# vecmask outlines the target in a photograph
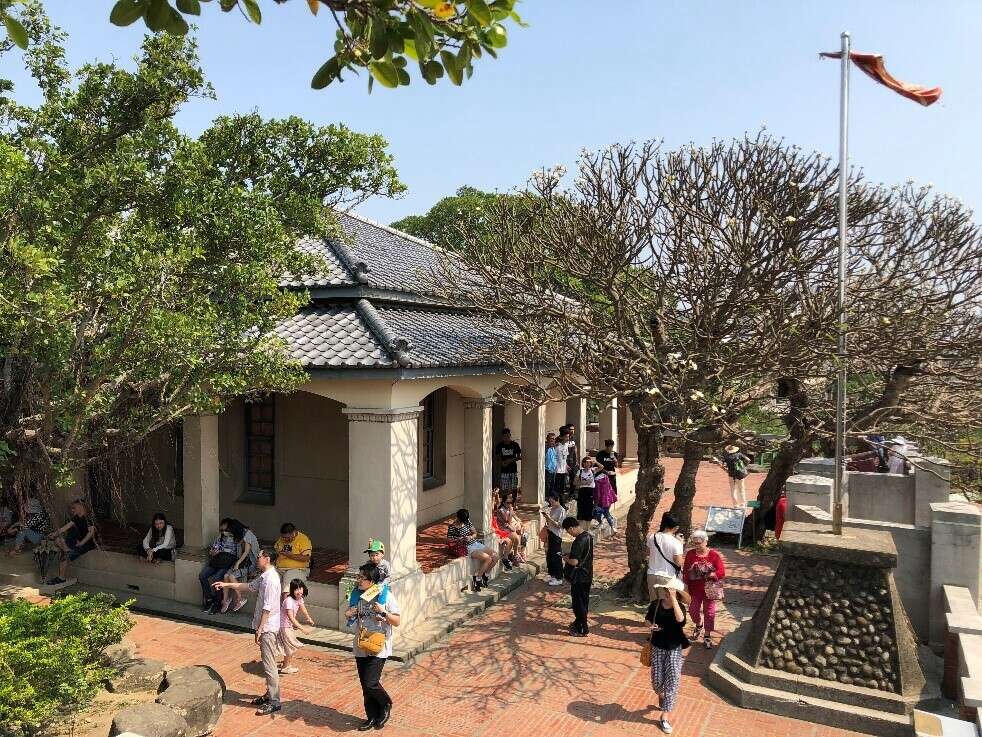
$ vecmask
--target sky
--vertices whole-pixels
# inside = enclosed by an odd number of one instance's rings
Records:
[[[497,60],[478,60],[473,78],[457,88],[444,81],[433,87],[416,78],[411,86],[368,93],[364,75],[317,92],[309,88],[310,76],[330,56],[334,35],[329,14],[310,15],[305,2],[260,0],[264,15],[262,26],[250,25],[239,13],[221,14],[215,1],[204,6],[197,33],[203,67],[218,95],[217,101],[192,100],[178,115],[177,124],[190,135],[200,133],[217,115],[255,111],[270,118],[297,115],[319,124],[344,123],[355,130],[383,134],[408,192],[397,200],[374,199],[361,206],[359,213],[384,223],[425,210],[463,184],[503,192],[520,185],[541,166],[574,165],[579,151],[632,140],[661,139],[670,147],[744,135],[762,127],[793,144],[838,156],[838,62],[818,61],[817,52],[838,50],[840,31],[851,31],[854,51],[883,53],[889,71],[904,81],[945,88],[941,101],[928,109],[900,97],[855,70],[852,75],[850,158],[872,181],[931,183],[976,208],[981,204],[982,43],[982,4],[974,0],[925,2],[916,0],[686,0],[523,0],[517,8],[531,26],[509,29],[510,43]],[[44,0],[51,17],[69,34],[68,57],[73,64],[95,59],[130,64],[145,30],[142,23],[119,29],[107,21],[114,0]],[[22,101],[37,99],[13,53],[5,57],[0,75],[20,83],[15,94]]]

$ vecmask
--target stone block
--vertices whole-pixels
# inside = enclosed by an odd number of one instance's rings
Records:
[[[102,659],[105,664],[110,667],[118,668],[133,660],[134,656],[134,652],[132,646],[126,643],[121,642],[107,647],[103,652]]]
[[[804,558],[877,568],[895,568],[897,564],[897,549],[890,535],[886,532],[861,528],[844,528],[842,535],[835,535],[827,525],[799,522],[790,522],[785,525],[779,545],[782,554]]]
[[[801,460],[795,468],[795,474],[806,474],[825,477],[831,480],[834,476],[835,470],[835,458],[830,458],[813,457]]]
[[[136,658],[122,664],[116,677],[110,681],[109,690],[115,693],[132,693],[144,691],[158,691],[164,677],[165,665],[162,661],[150,659]]]
[[[797,520],[796,508],[800,506],[808,506],[815,507],[827,513],[831,512],[833,485],[832,479],[817,475],[809,474],[797,474],[787,479],[785,486],[788,502],[788,506],[791,511],[791,520]]]
[[[220,675],[210,666],[195,665],[176,668],[166,670],[163,687],[165,689],[180,685],[211,681],[219,683],[223,696],[226,690],[226,684]]]
[[[223,687],[219,682],[208,678],[170,686],[157,697],[157,703],[169,707],[182,717],[187,724],[187,737],[201,737],[210,733],[217,724],[222,712]]]
[[[126,707],[115,715],[110,728],[109,737],[121,737],[126,734],[137,735],[141,737],[188,737],[188,724],[177,712],[166,706],[156,703],[146,703]]]

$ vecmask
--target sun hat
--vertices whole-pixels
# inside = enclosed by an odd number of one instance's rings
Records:
[[[738,446],[730,444],[730,445],[725,446],[724,450],[728,453],[736,453],[740,450]]]
[[[655,589],[662,588],[666,588],[673,589],[680,592],[684,590],[684,584],[678,577],[666,578],[663,583],[659,583],[654,586]]]
[[[384,543],[380,540],[374,539],[370,539],[368,546],[364,552],[368,553],[380,552],[385,553]]]

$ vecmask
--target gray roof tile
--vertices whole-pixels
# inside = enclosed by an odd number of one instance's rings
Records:
[[[280,323],[275,332],[280,337],[286,341],[290,354],[307,367],[389,368],[396,365],[359,317],[353,306],[337,305],[333,306],[314,306],[303,309],[296,315]]]
[[[393,334],[408,341],[411,347],[408,351],[413,368],[496,365],[498,361],[493,352],[494,346],[507,338],[507,333],[502,325],[483,315],[439,310],[375,305],[382,320]]]

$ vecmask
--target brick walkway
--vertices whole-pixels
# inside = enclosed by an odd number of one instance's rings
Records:
[[[640,611],[621,606],[608,597],[599,598],[590,617],[594,633],[586,640],[568,638],[563,631],[571,618],[567,594],[537,581],[516,592],[484,615],[455,630],[438,649],[422,656],[408,669],[390,664],[382,681],[396,702],[387,733],[404,737],[487,737],[537,735],[541,737],[621,737],[658,734],[648,673],[637,661],[644,630]],[[299,737],[352,731],[363,717],[360,691],[351,657],[308,647],[297,656],[300,674],[282,677],[284,708],[276,717],[256,717],[245,701],[263,689],[253,637],[139,615],[131,636],[142,656],[161,658],[172,664],[210,664],[223,675],[229,690],[216,737]],[[853,733],[735,708],[701,683],[713,653],[693,646],[684,665],[682,690],[673,720],[680,737],[730,737],[735,734],[757,737],[850,737]],[[724,550],[729,563],[727,602],[754,605],[761,598],[775,566],[776,557]],[[700,469],[697,520],[703,519],[709,503],[724,503],[729,493],[723,471],[706,465]],[[597,581],[612,580],[622,571],[622,538],[598,547]],[[673,481],[681,462],[668,458],[669,482]],[[755,489],[762,476],[752,476],[747,489]],[[732,618],[723,617],[721,627],[732,627]]]

